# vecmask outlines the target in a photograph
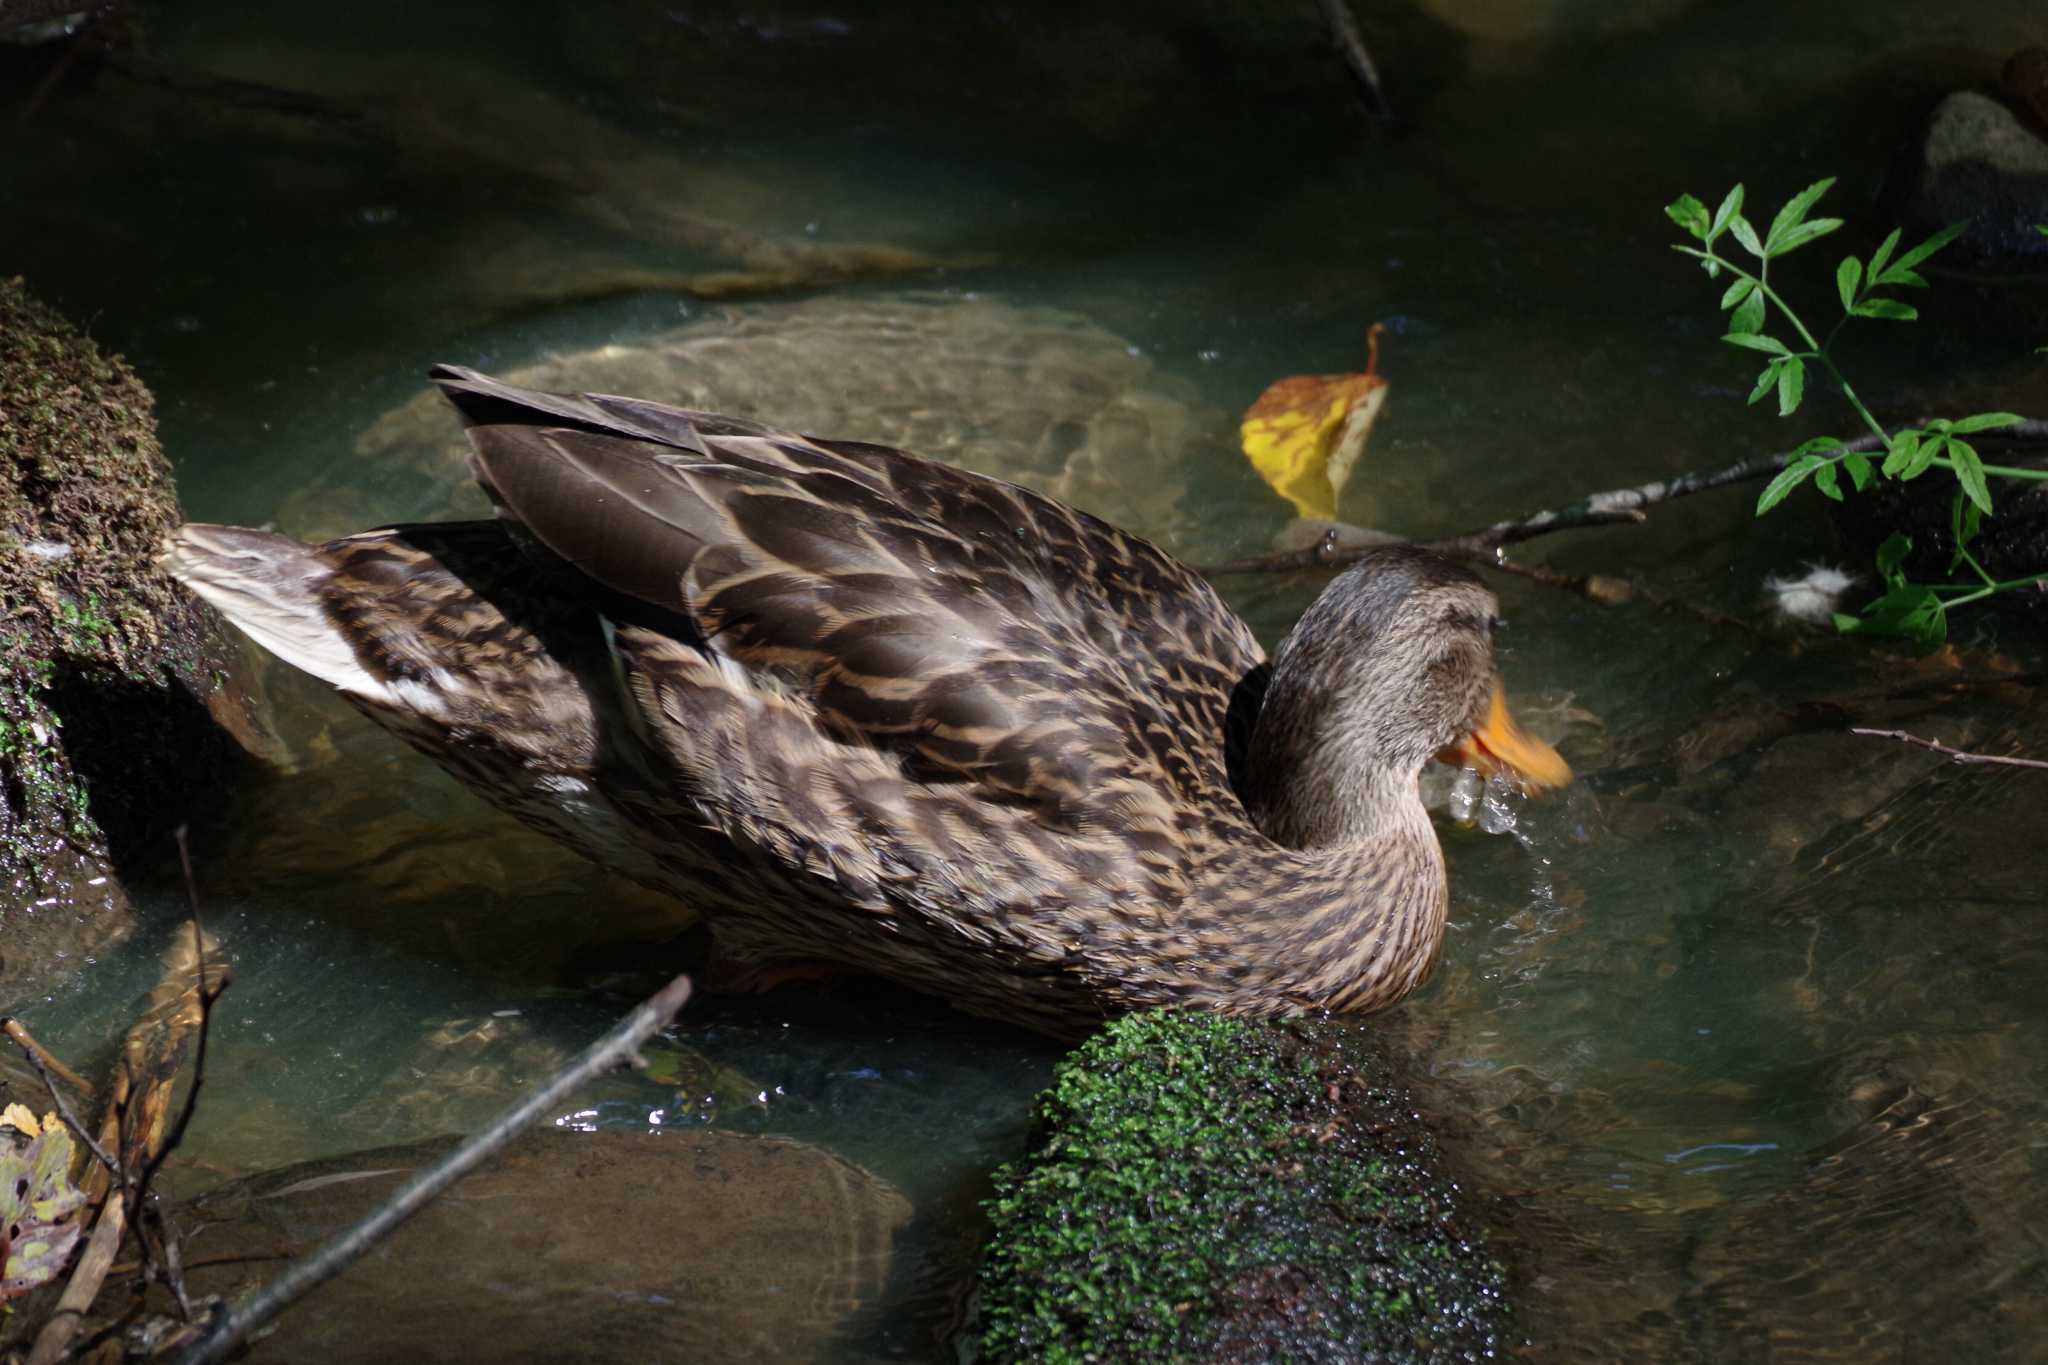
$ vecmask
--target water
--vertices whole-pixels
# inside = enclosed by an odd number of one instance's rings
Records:
[[[324,101],[293,106],[240,87],[179,95],[106,78],[58,84],[24,124],[0,256],[143,369],[194,518],[265,523],[314,486],[365,499],[365,522],[418,514],[432,481],[367,460],[357,442],[440,359],[504,370],[753,309],[645,287],[649,274],[731,266],[655,211],[667,203],[798,240],[891,242],[968,265],[796,294],[875,307],[907,288],[1065,312],[1134,349],[1178,425],[1167,510],[1154,466],[1097,491],[1097,506],[1204,560],[1264,549],[1287,518],[1234,451],[1234,415],[1273,376],[1357,368],[1367,325],[1384,319],[1392,400],[1344,508],[1351,519],[1412,533],[1448,532],[1782,444],[1793,427],[1742,403],[1748,371],[1714,346],[1713,292],[1668,251],[1662,203],[1745,179],[1764,201],[1836,173],[1835,209],[1857,219],[1920,111],[2040,33],[2029,4],[1486,6],[1367,16],[1408,132],[1376,137],[1303,15],[1069,16],[1071,48],[997,6],[968,34],[790,5],[608,18],[358,5],[347,18],[188,5],[148,35],[166,62]],[[1402,1061],[1515,1258],[1537,1354],[1566,1360],[2037,1358],[2047,1337],[2039,1169],[2048,1127],[2039,773],[1963,769],[1841,728],[1897,725],[1983,748],[2048,753],[2031,688],[1940,690],[1938,669],[1839,641],[1718,629],[1682,612],[1606,607],[1504,578],[1510,692],[1554,717],[1583,783],[1562,802],[1486,812],[1487,832],[1446,827],[1455,916],[1438,979],[1374,1028]],[[294,767],[199,822],[210,926],[236,959],[188,1181],[470,1126],[603,1028],[655,975],[673,912],[517,831],[313,687],[273,676],[270,694]],[[575,1121],[624,1128],[702,1122],[823,1142],[902,1187],[920,1206],[888,1318],[848,1351],[926,1355],[987,1169],[1016,1151],[1057,1050],[887,990],[693,1002],[662,1075],[606,1082]],[[1762,578],[1841,551],[1813,498],[1755,524],[1740,490],[1660,508],[1651,527],[1553,537],[1521,552],[1566,572],[1636,572],[1693,603],[1760,622]],[[2025,309],[1950,281],[1924,302],[1923,324],[1849,335],[1844,361],[1899,414],[1953,404],[2042,409]],[[90,1058],[149,986],[178,898],[159,887],[143,934],[18,1005],[63,1053]],[[1270,642],[1317,586],[1295,577],[1226,580],[1225,592]],[[2023,631],[1959,619],[1964,669],[2040,666]],[[1828,298],[1826,246],[1790,287],[1817,309]],[[1007,59],[1044,77],[1036,87],[992,78]]]

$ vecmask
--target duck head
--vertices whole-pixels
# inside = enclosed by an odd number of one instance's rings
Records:
[[[1405,546],[1375,550],[1332,580],[1277,649],[1246,764],[1246,797],[1252,816],[1269,838],[1296,848],[1324,848],[1360,842],[1421,815],[1417,778],[1431,757],[1512,777],[1529,791],[1568,783],[1571,770],[1553,749],[1521,728],[1509,709],[1493,655],[1498,602],[1474,573],[1446,558]]]

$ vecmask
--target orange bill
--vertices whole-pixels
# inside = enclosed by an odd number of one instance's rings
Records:
[[[1503,685],[1496,679],[1486,720],[1481,727],[1438,754],[1440,760],[1454,766],[1473,768],[1488,777],[1503,771],[1511,773],[1525,791],[1539,791],[1563,786],[1571,781],[1571,769],[1552,747],[1524,730],[1508,710]]]

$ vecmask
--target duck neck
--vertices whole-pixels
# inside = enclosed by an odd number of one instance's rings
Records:
[[[1244,793],[1248,811],[1262,832],[1277,843],[1303,851],[1333,851],[1378,841],[1396,834],[1430,834],[1428,817],[1420,799],[1419,775],[1427,754],[1407,752],[1387,708],[1359,706],[1356,699],[1310,685],[1290,663],[1284,646],[1255,722],[1245,764]]]
[[[1367,766],[1304,762],[1275,762],[1255,770],[1253,816],[1262,832],[1279,844],[1307,852],[1333,852],[1381,842],[1385,838],[1430,831],[1429,821],[1419,793],[1419,774],[1399,772],[1385,765]]]

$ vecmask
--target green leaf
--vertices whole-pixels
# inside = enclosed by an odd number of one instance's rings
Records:
[[[1902,637],[1912,640],[1923,649],[1936,648],[1946,637],[1945,610],[1941,601],[1930,587],[1900,583],[1890,591],[1866,606],[1858,616],[1836,615],[1835,620],[1838,629],[1848,634],[1869,634]]]
[[[2026,419],[2017,414],[2005,412],[1994,412],[1974,415],[1953,421],[1949,426],[1949,430],[1957,434],[1967,434],[2020,424]]]
[[[1765,317],[1766,299],[1762,289],[1755,289],[1735,309],[1730,318],[1730,330],[1739,333],[1755,333],[1761,330]]]
[[[1867,298],[1850,309],[1853,316],[1909,321],[1917,319],[1917,310],[1905,303],[1886,298]]]
[[[1953,572],[1968,558],[1967,546],[1978,534],[1981,524],[1982,510],[1962,492],[1958,491],[1951,501],[1951,531],[1954,548],[1948,571]]]
[[[1837,469],[1833,463],[1828,463],[1815,470],[1813,477],[1814,483],[1824,495],[1838,503],[1844,500],[1839,484]]]
[[[1756,288],[1756,279],[1745,276],[1733,280],[1720,300],[1720,307],[1725,311],[1744,301]],[[1755,330],[1753,327],[1737,330]]]
[[[1912,465],[1918,456],[1922,433],[1914,429],[1907,429],[1894,434],[1880,470],[1888,478],[1905,478],[1904,471]]]
[[[1748,349],[1779,356],[1791,356],[1791,351],[1785,344],[1770,336],[1756,333],[1732,332],[1720,338],[1725,342]]]
[[[1900,229],[1894,228],[1886,237],[1872,255],[1865,275],[1874,285],[1900,239]]]
[[[1779,365],[1778,391],[1780,417],[1789,416],[1798,409],[1803,395],[1804,365],[1798,357],[1792,356],[1784,359]],[[1839,492],[1830,494],[1839,500]],[[1828,472],[1832,475],[1832,465]]]
[[[1744,217],[1738,213],[1730,221],[1729,227],[1739,244],[1752,255],[1762,260],[1767,254],[1754,229]]]
[[[1685,194],[1665,208],[1666,215],[1676,224],[1697,239],[1706,240],[1710,220],[1706,207],[1700,200],[1689,194]]]
[[[1901,533],[1894,533],[1881,544],[1876,553],[1876,567],[1881,578],[1896,587],[1904,582],[1901,567],[1910,551],[1912,544],[1911,538]]]
[[[1771,481],[1760,494],[1755,514],[1761,516],[1783,501],[1802,482],[1818,468],[1825,466],[1828,462],[1820,456],[1809,454],[1795,457]]]
[[[1818,200],[1836,182],[1832,176],[1810,185],[1791,198],[1773,219],[1767,237],[1767,247],[1775,252],[1786,235],[1803,224],[1807,213]]]
[[[1973,447],[1963,440],[1951,438],[1944,443],[1956,476],[1963,490],[1983,513],[1992,512],[1992,503],[1980,457]]]
[[[1887,273],[1886,284],[1907,287],[1928,288],[1927,281],[1916,271],[1894,265]]]
[[[1837,278],[1838,293],[1845,313],[1852,309],[1862,277],[1862,267],[1858,259],[1852,256],[1843,259],[1838,267]]]
[[[1860,452],[1850,452],[1842,457],[1841,462],[1848,471],[1856,491],[1861,492],[1869,485],[1874,473],[1870,458]]]
[[[1954,241],[1968,226],[1968,219],[1950,224],[1936,232],[1919,245],[1900,255],[1894,263],[1876,277],[1875,284],[1882,285],[1907,282],[1898,277],[1898,272],[1903,271],[1910,275],[1913,267],[1925,261]]]
[[[1802,223],[1786,231],[1769,248],[1775,259],[1834,232],[1842,226],[1843,220],[1834,218],[1824,218]]]
[[[1748,405],[1754,405],[1775,387],[1778,381],[1777,372],[1780,361],[1774,358],[1760,372],[1747,401]]]
[[[1744,195],[1744,187],[1739,182],[1727,194],[1715,212],[1705,238],[1710,243],[1726,229],[1730,221],[1740,210]]]
[[[1918,442],[1917,447],[1908,463],[1898,476],[1901,481],[1909,481],[1919,477],[1930,468],[1942,449],[1943,441],[1939,439],[1923,439]]]

